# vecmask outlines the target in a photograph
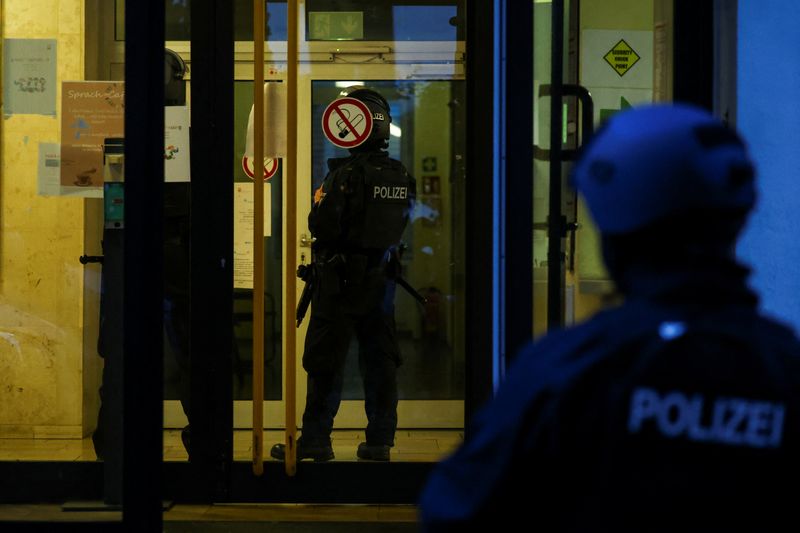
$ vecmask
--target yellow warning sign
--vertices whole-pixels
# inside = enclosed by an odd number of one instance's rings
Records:
[[[624,76],[639,60],[640,56],[632,49],[624,39],[621,39],[604,57],[607,63],[617,72],[620,77]]]

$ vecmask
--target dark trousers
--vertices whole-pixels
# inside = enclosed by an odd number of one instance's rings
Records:
[[[119,318],[103,316],[101,320],[101,337],[99,350],[104,359],[104,365],[101,386],[99,390],[100,404],[96,429],[92,436],[94,447],[99,458],[107,454],[107,432],[118,436],[121,430],[120,419],[121,403],[109,412],[109,388],[121,388],[122,343],[121,330],[109,332],[106,328],[111,324],[116,324]],[[171,352],[179,371],[177,386],[180,401],[185,415],[190,419],[189,404],[190,384],[189,335],[190,309],[187,298],[172,297],[164,300],[164,354]]]
[[[397,407],[398,399],[396,373],[400,360],[395,331],[393,299],[395,286],[380,275],[367,280],[364,285],[346,289],[338,295],[315,291],[309,328],[306,336],[303,365],[308,374],[306,406],[303,416],[302,438],[305,442],[328,443],[336,414],[340,405],[346,356],[353,336],[358,340],[359,365],[365,393],[365,410],[367,417],[366,439],[369,444],[393,445],[397,422]]]

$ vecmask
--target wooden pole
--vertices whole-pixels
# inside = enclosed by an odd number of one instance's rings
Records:
[[[297,105],[298,83],[298,13],[297,0],[288,0],[287,63],[287,164],[284,170],[286,194],[286,258],[285,262],[286,292],[283,329],[286,341],[285,356],[285,442],[286,446],[285,465],[287,476],[294,476],[296,472],[296,336],[295,314],[296,289],[297,201]]]
[[[265,9],[263,0],[254,0],[254,117],[254,158],[253,162],[254,196],[253,275],[253,430],[253,471],[256,476],[263,475],[263,433],[264,367],[264,200],[263,193],[264,189],[263,172],[264,150],[264,67]]]

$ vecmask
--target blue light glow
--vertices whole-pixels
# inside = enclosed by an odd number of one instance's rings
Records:
[[[800,125],[800,54],[800,33],[797,29],[797,22],[800,18],[800,3],[793,0],[774,0],[767,2],[752,0],[740,0],[738,15],[738,127],[747,140],[758,169],[759,202],[738,249],[740,257],[754,268],[753,285],[762,297],[762,305],[765,311],[792,325],[796,331],[800,331],[800,277],[797,272],[800,256],[794,217],[800,213],[800,151],[796,146]]]

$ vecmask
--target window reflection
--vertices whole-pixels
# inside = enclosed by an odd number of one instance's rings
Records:
[[[165,0],[165,41],[189,41],[191,37],[190,29],[191,11],[191,0]],[[265,1],[265,36],[267,41],[287,41],[287,6],[286,1]],[[234,0],[233,4],[234,14],[234,41],[253,41],[253,3],[249,0]],[[116,0],[115,7],[115,37],[117,41],[125,40],[124,27],[124,12],[125,0]]]
[[[402,291],[398,291],[396,301],[396,323],[403,364],[398,373],[400,399],[429,400],[462,399],[464,382],[463,288],[460,284],[464,272],[463,249],[464,226],[463,213],[463,169],[461,165],[464,143],[463,81],[313,81],[312,86],[312,125],[321,124],[324,109],[336,98],[344,85],[364,84],[380,92],[389,102],[393,121],[390,136],[389,155],[405,164],[417,181],[417,201],[412,219],[402,239],[409,246],[403,257],[404,278],[429,300],[423,307]],[[312,189],[309,193],[309,203],[327,173],[327,159],[335,157],[347,157],[347,151],[335,147],[325,139],[321,127],[312,128]],[[362,399],[363,393],[358,368],[357,345],[353,340],[347,362],[343,399]]]
[[[307,40],[421,41],[455,41],[464,39],[464,0],[403,0],[366,2],[362,0],[308,0],[307,5]]]
[[[266,212],[270,213],[270,235],[264,239],[264,281],[265,285],[264,306],[264,365],[264,392],[266,400],[280,400],[282,393],[282,326],[281,313],[283,298],[282,288],[283,258],[281,246],[283,182],[282,167],[278,167],[277,173],[263,186],[269,190],[269,204],[265,206]],[[252,355],[253,317],[252,312],[253,292],[251,288],[235,288],[233,306],[234,330],[233,374],[234,400],[250,400],[252,396]],[[236,81],[234,85],[234,153],[232,173],[234,183],[252,184],[253,180],[246,175],[241,165],[245,149],[245,139],[249,114],[253,103],[253,85],[251,81]]]

